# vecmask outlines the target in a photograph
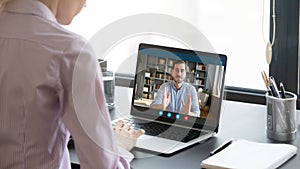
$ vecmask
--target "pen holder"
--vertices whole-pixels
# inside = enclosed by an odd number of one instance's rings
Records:
[[[279,98],[272,96],[270,96],[267,92],[266,96],[267,116],[267,134],[268,138],[279,141],[289,141],[295,139],[298,125],[297,123],[296,104],[297,96],[294,94],[290,92],[285,92],[286,94],[286,98]]]

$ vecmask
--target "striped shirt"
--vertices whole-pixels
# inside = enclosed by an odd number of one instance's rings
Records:
[[[170,92],[170,102],[168,106],[166,108],[167,111],[175,112],[184,114],[182,105],[182,101],[183,99],[184,103],[187,103],[188,95],[189,93],[191,97],[191,108],[190,112],[196,112],[198,117],[200,117],[199,101],[198,100],[197,93],[195,87],[189,84],[190,83],[183,82],[182,86],[177,90],[172,81],[170,81],[161,85],[160,89],[158,90],[157,95],[154,100],[151,104],[161,104],[162,102],[162,97],[164,90],[165,86],[166,88],[166,97]]]
[[[12,0],[0,13],[0,141],[0,169],[71,169],[67,144],[71,133],[76,147],[76,151],[82,168],[94,169],[129,168],[129,163],[124,157],[119,155],[118,148],[114,141],[110,118],[106,104],[101,73],[97,63],[95,55],[84,39],[66,30],[58,24],[52,12],[42,2],[35,0]],[[133,157],[130,153],[124,150],[128,157]]]

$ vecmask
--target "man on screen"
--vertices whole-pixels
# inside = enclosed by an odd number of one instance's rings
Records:
[[[200,117],[199,103],[198,100],[197,93],[195,87],[193,86],[188,83],[184,82],[184,80],[186,76],[186,65],[184,61],[180,60],[176,60],[175,62],[174,60],[173,67],[171,73],[173,80],[162,84],[154,100],[151,104],[151,108],[156,109],[174,112],[180,113],[188,115],[196,116]]]

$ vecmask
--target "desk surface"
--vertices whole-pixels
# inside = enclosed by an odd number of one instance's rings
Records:
[[[134,169],[168,169],[166,168],[175,169],[180,169],[184,168],[195,169],[200,168],[200,165],[203,160],[209,157],[209,152],[217,147],[229,138],[242,139],[259,142],[273,143],[276,142],[266,138],[266,106],[262,105],[244,103],[228,101],[224,101],[222,107],[221,123],[220,124],[219,133],[212,138],[200,144],[195,145],[171,156],[165,157],[134,150],[132,151],[136,158],[132,161],[131,166]],[[129,114],[130,106],[132,93],[132,89],[121,87],[116,87],[116,107],[111,113],[112,120],[113,119]],[[295,140],[286,143],[296,145],[298,149],[297,155],[279,168],[287,168],[291,169],[300,167],[300,132],[300,128],[298,128],[297,136]],[[71,149],[71,161],[78,164],[78,160]],[[296,112],[300,114],[300,111]]]

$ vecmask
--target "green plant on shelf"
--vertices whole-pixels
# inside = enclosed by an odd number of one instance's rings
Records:
[[[203,89],[202,92],[207,94],[210,95],[209,90],[207,89]]]

